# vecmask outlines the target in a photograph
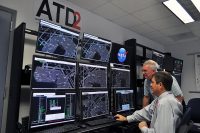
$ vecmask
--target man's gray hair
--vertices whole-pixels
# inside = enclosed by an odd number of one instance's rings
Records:
[[[156,72],[158,68],[159,70],[159,65],[157,64],[158,63],[152,60],[148,60],[144,62],[143,65],[143,66],[147,65],[151,67],[152,70],[156,70]]]

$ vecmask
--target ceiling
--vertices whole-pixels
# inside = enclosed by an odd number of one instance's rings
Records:
[[[103,17],[108,20],[143,36],[161,44],[165,46],[171,45],[179,43],[188,42],[196,40],[200,40],[200,22],[195,22],[187,24],[182,23],[177,17],[162,4],[163,0],[67,0],[74,4],[93,13]]]

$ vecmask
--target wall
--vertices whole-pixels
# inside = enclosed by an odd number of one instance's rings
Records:
[[[66,2],[69,7],[71,5],[77,9],[78,9],[81,15],[81,19],[82,23],[81,28],[81,32],[85,32],[99,36],[110,40],[117,43],[123,44],[124,41],[130,39],[135,38],[139,44],[143,44],[145,46],[164,52],[164,47],[157,43],[153,41],[139,35],[127,29],[121,27],[101,17],[91,13],[86,10],[80,8],[68,2]],[[17,26],[23,22],[25,22],[28,29],[37,30],[38,28],[38,22],[35,18],[34,11],[33,6],[34,8],[34,0],[1,0],[1,5],[17,10],[17,19],[16,24]],[[34,54],[35,50],[36,37],[31,35],[26,34],[26,37],[24,51],[24,58],[23,67],[27,64],[31,64],[32,62],[32,55]],[[29,106],[28,97],[26,100],[22,99],[20,100],[25,102],[20,107],[20,118],[28,115],[29,109],[28,104]],[[22,98],[26,98],[29,94],[26,89],[30,89],[26,87],[22,88],[22,92],[21,96]],[[59,1],[63,2],[63,0]]]
[[[193,40],[195,41],[191,41],[187,42],[187,41],[180,43],[178,43],[175,45],[167,47],[169,48],[166,50],[171,52],[173,57],[176,57],[180,59],[183,59],[183,67],[182,80],[182,84],[181,88],[183,91],[183,92],[186,102],[191,98],[198,97],[200,97],[200,93],[189,93],[189,91],[196,91],[197,89],[195,83],[195,70],[194,59],[194,55],[191,55],[191,53],[200,52],[200,47],[199,42],[200,40]]]

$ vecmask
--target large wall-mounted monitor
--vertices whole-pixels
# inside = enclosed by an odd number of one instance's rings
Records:
[[[75,101],[76,101],[75,93],[69,92],[58,93],[48,92],[35,92],[33,93],[32,94],[31,102],[30,115],[30,119],[29,123],[30,125],[30,129],[46,126],[58,124],[75,121],[75,114],[76,108],[75,110],[76,105]]]
[[[172,72],[174,68],[174,58],[168,55],[165,55],[163,63],[163,69],[164,69],[169,72]]]
[[[173,71],[177,73],[182,73],[183,65],[183,60],[175,58],[174,59],[174,66]]]
[[[161,53],[153,51],[152,56],[152,60],[156,61],[160,67],[161,70],[163,68],[163,64],[165,55]]]
[[[74,59],[76,59],[77,53],[77,49],[79,41],[79,32],[73,31],[60,26],[43,20],[42,19],[39,23],[38,36],[36,46],[36,52],[53,55],[58,56],[66,57]]]
[[[76,67],[76,63],[58,60],[44,57],[38,56],[34,56],[33,59],[32,67],[31,86],[32,89],[75,89],[75,83]]]
[[[101,38],[96,36],[85,33],[83,35],[81,51],[81,59],[85,59],[97,61],[104,62],[109,62],[110,57],[110,53],[112,45],[112,42],[106,39]]]
[[[132,89],[114,89],[113,91],[114,95],[113,93],[114,99],[114,107],[115,112],[129,111],[134,109],[134,90]]]
[[[93,65],[88,64],[84,64],[80,63],[79,65],[78,80],[79,78],[78,85],[79,83],[79,88],[87,88],[91,89],[100,88],[107,88],[107,66]]]
[[[82,119],[84,120],[94,118],[105,116],[109,114],[109,102],[108,91],[88,91],[84,92],[81,92],[81,105]]]
[[[130,88],[130,69],[122,68],[115,67],[111,67],[111,87],[116,88],[120,88],[125,87]]]

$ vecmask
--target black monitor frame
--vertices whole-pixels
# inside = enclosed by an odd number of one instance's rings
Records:
[[[76,63],[71,61],[61,60],[54,58],[46,57],[42,56],[34,55],[32,61],[32,65],[31,80],[31,88],[32,90],[39,89],[51,89],[49,88],[54,89],[63,89],[61,90],[70,89],[75,89],[76,85],[75,87],[76,83],[75,84],[76,80]],[[74,66],[74,82],[72,86],[75,86],[70,88],[63,87],[57,88],[59,87],[52,87],[52,86],[47,88],[45,87],[35,87],[37,86],[36,84],[38,83],[33,83],[34,78],[33,80],[35,70],[35,66],[34,62],[36,59],[40,60],[52,62],[56,64],[56,62],[59,66],[62,65],[70,65]],[[51,74],[54,76],[56,75]],[[45,86],[47,85],[42,85]],[[48,74],[47,76],[49,76]],[[57,78],[56,80],[58,80]],[[64,78],[63,79],[64,81]]]
[[[44,20],[40,20],[38,30],[38,32],[36,46],[35,52],[38,53],[46,54],[55,56],[60,57],[74,59],[74,61],[77,57],[77,50],[79,43],[80,33],[76,31],[74,31],[70,29],[63,27],[59,25],[48,22]],[[51,48],[52,52],[50,51],[43,51],[41,47],[41,43],[38,43],[41,41],[39,41],[41,36],[42,35],[40,35],[42,31],[41,30],[41,25],[45,25],[45,26],[50,28],[52,30],[56,30],[60,32],[65,35],[71,35],[75,38],[72,39],[73,43],[75,41],[77,41],[75,45],[76,45],[73,50],[70,50],[70,52],[73,51],[72,55],[65,55],[66,53],[64,54],[63,52],[69,49],[66,48],[65,50],[62,44],[62,47],[59,47],[57,46],[54,50],[54,51],[52,50],[54,47]],[[58,47],[59,48],[61,49],[57,51],[56,51]],[[57,44],[54,44],[51,46],[55,46]],[[59,42],[61,42],[60,39]],[[49,42],[48,45],[50,45]],[[63,44],[65,44],[64,42]],[[57,52],[59,53],[56,53]]]
[[[33,90],[31,94],[31,102],[29,114],[30,114],[29,123],[29,130],[32,131],[38,131],[45,128],[46,127],[53,127],[58,125],[62,125],[68,123],[74,123],[76,120],[76,110],[77,101],[76,103],[77,96],[76,92],[71,90],[63,91],[55,91],[57,92],[50,90]],[[63,113],[61,113],[61,115],[65,115],[66,107],[66,94],[70,94],[74,95],[74,99],[73,104],[71,107],[75,108],[73,110],[72,108],[73,114],[74,115],[67,119],[66,116],[61,116],[65,118],[61,118],[61,117],[56,120],[54,117],[54,121],[52,116],[52,120],[47,121],[43,121],[45,122],[41,124],[32,124],[32,114],[35,108],[34,108],[33,104],[34,100],[33,101],[34,96],[38,96],[39,98],[39,95],[45,97],[45,95],[50,97],[52,96],[52,98],[57,96],[57,97],[61,98],[65,97],[65,102],[64,106]],[[51,116],[47,117],[50,118],[50,117]],[[46,118],[46,113],[45,116]],[[57,115],[59,115],[58,113]],[[47,107],[46,108],[47,110]]]
[[[81,44],[81,56],[80,58],[84,60],[88,60],[92,61],[103,62],[108,63],[110,60],[110,55],[112,47],[112,42],[109,40],[93,35],[87,33],[83,33],[83,36]],[[93,55],[93,57],[89,57],[85,57],[85,50],[88,50],[89,48],[92,44],[88,44],[88,47],[85,39],[88,38],[92,40],[93,41],[103,42],[104,44],[98,44],[103,46],[104,45],[105,48],[108,48],[105,45],[109,46],[109,50],[107,51],[105,59],[94,59],[98,57],[94,57],[96,55]],[[92,52],[94,52],[94,50],[89,50]],[[95,45],[97,45],[96,42]],[[101,49],[103,48],[98,48]]]
[[[77,77],[78,81],[78,85],[79,89],[107,89],[108,87],[107,79],[108,75],[108,69],[107,65],[103,64],[105,65],[101,64],[102,65],[98,64],[94,64],[82,63],[78,63],[78,75],[77,73],[78,79]],[[105,84],[105,86],[103,86],[99,87],[94,85],[95,86],[84,86],[83,79],[80,78],[84,77],[83,78],[87,76],[82,75],[81,70],[80,71],[81,66],[87,66],[91,68],[96,68],[105,69],[106,73],[104,76],[106,77],[102,77],[102,75],[92,75],[90,76],[95,76],[94,79],[95,77],[100,78],[104,78]],[[98,73],[101,74],[103,73]]]
[[[80,104],[81,116],[81,120],[84,121],[91,120],[104,117],[109,115],[110,113],[110,108],[109,110],[110,105],[109,100],[109,92],[106,90],[99,90],[101,89],[95,90],[91,90],[87,89],[89,90],[80,90],[80,100],[81,98]],[[84,92],[86,95],[87,93],[91,94],[94,93],[95,95],[95,93],[99,94],[97,93],[107,94],[107,105],[103,104],[106,106],[107,106],[107,110],[105,111],[108,111],[103,114],[93,116],[85,118],[84,115],[83,100],[83,96]],[[98,104],[95,104],[95,106],[98,106]],[[103,107],[98,107],[101,108]]]
[[[114,115],[115,113],[119,113],[131,111],[135,109],[134,105],[135,107],[134,100],[134,89],[126,88],[114,88],[112,89],[113,93],[113,106],[114,110],[113,108],[114,113],[113,111]],[[132,101],[128,101],[131,102],[132,102],[132,107],[128,108],[130,109],[126,109],[122,110],[124,109],[118,110],[117,106],[118,102],[117,104],[117,97],[116,99],[117,92],[121,92],[119,91],[127,93],[129,92],[132,93]]]

